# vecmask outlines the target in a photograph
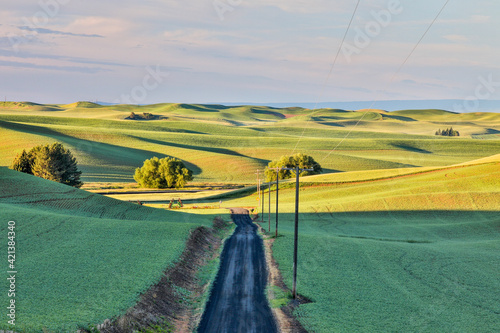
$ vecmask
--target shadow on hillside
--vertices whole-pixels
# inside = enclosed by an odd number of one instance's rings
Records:
[[[500,131],[495,129],[489,128],[486,130],[486,134],[500,134]]]
[[[341,212],[301,213],[299,219],[299,231],[312,234],[323,234],[336,237],[387,242],[397,242],[413,244],[426,244],[449,240],[466,240],[475,241],[498,240],[500,236],[500,216],[499,211],[439,210],[414,210],[410,211],[384,211],[362,212]],[[288,213],[280,213],[278,217],[280,226],[289,233],[293,232],[293,227],[296,215]],[[275,222],[276,216],[273,209],[271,215],[271,231],[275,230]],[[264,223],[268,223],[267,206],[264,215]],[[271,204],[275,204],[274,197]],[[285,238],[290,236],[285,234]]]
[[[391,143],[390,145],[397,148],[412,152],[424,154],[432,154],[432,152],[427,150],[421,149],[409,143]]]
[[[251,111],[251,113],[256,114],[268,115],[273,116],[280,119],[284,119],[287,117],[283,114],[278,112],[276,112],[265,110],[261,110],[252,108]]]
[[[75,147],[75,150],[88,155],[93,159],[99,160],[99,165],[114,165],[134,168],[142,166],[144,160],[149,159],[155,156],[161,158],[169,156],[155,152],[121,146],[95,141],[76,138],[45,127],[25,124],[13,123],[0,120],[0,127],[16,131],[44,136],[55,140],[67,145]],[[193,174],[200,174],[202,170],[197,166],[191,163],[185,162],[186,166],[193,171]],[[86,164],[79,163],[81,166]],[[26,147],[27,150],[32,147]]]
[[[341,170],[331,169],[323,168],[323,170],[322,174],[338,173],[345,172]]]
[[[412,118],[403,116],[399,116],[393,115],[383,114],[382,117],[385,118],[393,119],[408,122],[416,122],[417,120]]]
[[[198,104],[200,105],[192,104],[180,104],[179,107],[189,110],[193,110],[201,112],[218,112],[221,110],[226,110],[232,108],[227,106],[222,105],[218,105]]]
[[[326,126],[339,127],[345,127],[345,125],[344,124],[331,121],[318,121],[318,123],[319,123]]]
[[[235,151],[223,148],[204,147],[184,144],[182,144],[165,141],[151,139],[132,136],[129,137],[150,143],[167,146],[170,146],[178,148],[188,149],[201,151],[220,154],[233,156],[251,159],[265,164],[269,163],[269,160],[260,159],[247,156],[239,153]]]

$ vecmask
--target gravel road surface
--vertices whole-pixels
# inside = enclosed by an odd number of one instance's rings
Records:
[[[275,321],[265,295],[265,291],[267,280],[267,272],[262,238],[257,235],[257,226],[253,224],[246,210],[242,209],[232,209],[232,218],[237,227],[234,233],[226,242],[221,257],[221,263],[218,275],[214,283],[211,295],[198,329],[198,333],[258,333],[262,332],[269,333],[278,332]]]

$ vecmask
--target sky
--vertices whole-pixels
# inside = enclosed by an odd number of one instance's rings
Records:
[[[343,45],[342,41],[358,0],[136,0],[18,0],[3,3],[0,15],[0,99],[46,103],[69,103],[77,101],[98,101],[116,103],[147,104],[164,102],[181,103],[230,103],[249,102],[258,103],[454,99],[466,101],[500,99],[500,76],[498,56],[500,52],[500,0],[451,0],[431,27],[432,22],[447,0],[361,0]],[[428,28],[427,35],[418,43]]]

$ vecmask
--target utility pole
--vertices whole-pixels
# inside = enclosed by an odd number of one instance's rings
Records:
[[[261,200],[262,210],[262,216],[261,221],[264,222],[264,202],[265,198],[264,193],[264,183],[262,183],[263,186],[261,188],[261,194],[262,202]]]
[[[296,174],[296,187],[295,210],[295,226],[294,241],[293,274],[293,286],[292,293],[294,300],[296,297],[296,293],[297,271],[298,245],[298,230],[299,208],[299,187],[300,189],[299,180],[299,175],[300,171],[314,171],[314,169],[299,168],[299,165],[294,168],[283,168],[283,170],[294,170]]]
[[[271,169],[276,170],[276,188],[277,186],[276,193],[276,231],[275,236],[277,239],[278,235],[278,202],[279,184],[279,171],[282,170],[288,170],[284,168],[268,168]]]
[[[257,190],[259,197],[259,201],[261,200],[260,185],[260,170],[257,170],[256,174],[257,176]]]
[[[268,232],[270,232],[270,228],[271,210],[271,182],[269,182],[268,185],[269,185],[268,192],[269,193],[268,196]]]

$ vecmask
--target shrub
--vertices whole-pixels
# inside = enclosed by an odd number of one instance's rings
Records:
[[[186,168],[183,162],[179,159],[167,157],[159,160],[156,156],[145,161],[142,167],[136,169],[134,179],[138,182],[140,186],[148,188],[183,188],[187,182],[193,180],[192,171]]]

